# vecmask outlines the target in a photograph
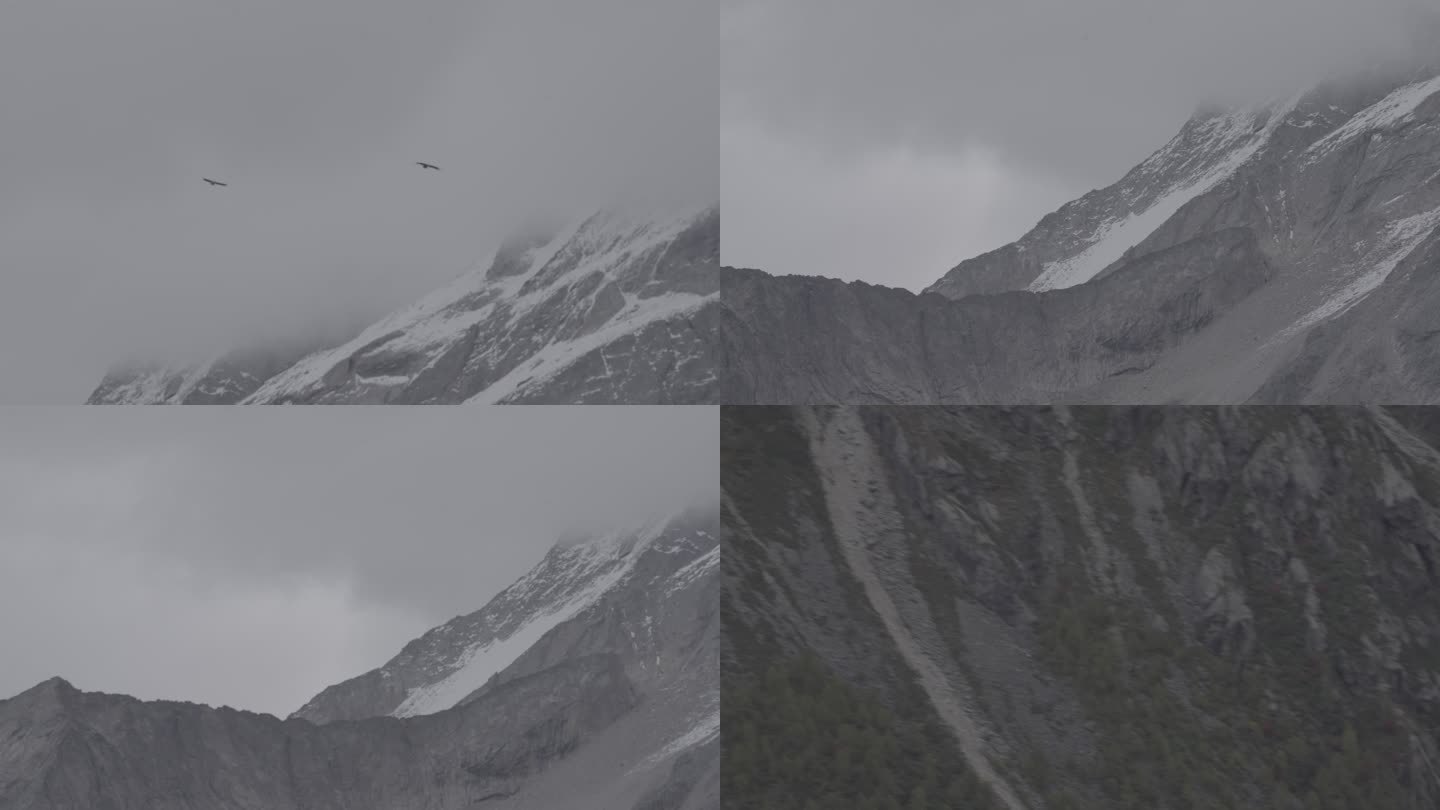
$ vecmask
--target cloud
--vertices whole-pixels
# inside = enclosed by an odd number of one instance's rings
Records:
[[[486,2],[347,0],[224,2],[220,0],[16,0],[0,33],[0,99],[8,122],[0,160],[0,346],[0,402],[81,402],[110,365],[138,357],[190,362],[241,344],[297,335],[335,340],[487,259],[503,236],[537,211],[575,214],[616,197],[712,200],[718,191],[715,10],[709,0],[490,0]],[[417,159],[441,165],[439,173],[418,170]],[[210,188],[200,178],[227,180],[229,188]]]
[[[959,256],[974,255],[1022,234],[1057,200],[1063,200],[1070,190],[1005,164],[986,148],[968,148],[952,153],[931,153],[899,144],[856,155],[837,156],[757,128],[726,125],[721,148],[728,170],[722,199],[727,218],[722,236],[722,258],[727,265],[759,267],[774,273],[816,274],[848,280],[863,280],[917,290],[929,284]]]
[[[114,547],[71,545],[51,536],[9,537],[0,548],[0,613],[10,618],[3,627],[8,662],[1,689],[7,696],[58,674],[82,689],[131,695],[146,700],[180,700],[228,706],[285,716],[324,687],[374,667],[427,626],[421,613],[357,600],[350,583],[343,580],[317,581],[214,583],[203,573],[167,557]]]
[[[900,208],[909,211],[922,195],[953,209],[944,214],[911,213],[915,221],[959,220],[970,212],[964,191],[940,192],[938,187],[957,164],[977,168],[980,155],[990,164],[981,174],[1003,174],[996,186],[1014,186],[1018,196],[990,215],[1008,223],[1023,211],[1031,223],[1068,199],[1110,183],[1168,140],[1199,104],[1272,98],[1430,46],[1439,28],[1420,0],[1380,0],[1362,5],[1344,0],[1220,0],[1210,3],[1144,0],[979,0],[957,4],[936,0],[878,3],[861,0],[722,0],[722,118],[724,131],[746,133],[747,142],[784,143],[803,166],[821,154],[836,173],[857,177],[890,160],[898,179],[869,182],[879,190],[896,184]],[[814,179],[806,170],[760,171],[774,151],[735,149],[728,134],[721,167],[727,205],[726,262],[740,255],[765,268],[767,255],[790,271],[823,274],[832,254],[866,252],[874,229],[857,227],[852,214],[835,205],[829,228],[812,212],[802,211],[814,250],[802,258],[757,233],[733,230],[752,201],[806,196],[786,184]],[[910,279],[932,281],[961,259],[1000,246],[1015,235],[1007,224],[981,247],[934,262],[934,236],[861,273],[876,283],[916,285]],[[926,195],[899,177],[926,177],[938,191]],[[910,163],[893,161],[898,150],[915,157]],[[880,210],[882,200],[854,204]],[[773,230],[784,230],[789,219],[774,220]]]
[[[0,698],[58,674],[85,688],[289,713],[317,690],[381,664],[423,630],[476,609],[535,564],[559,537],[583,529],[602,531],[719,497],[717,417],[714,408],[623,406],[445,409],[383,408],[253,409],[3,409],[0,416],[0,645],[8,662],[0,673]]]

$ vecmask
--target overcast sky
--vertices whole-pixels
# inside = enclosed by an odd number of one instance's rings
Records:
[[[331,334],[409,302],[488,256],[505,233],[537,210],[584,209],[620,195],[659,200],[713,198],[718,194],[717,9],[713,0],[194,0],[6,0],[0,27],[0,402],[82,402],[111,363],[136,357],[189,360],[244,342],[299,332]],[[443,171],[422,171],[414,161],[436,163]],[[226,181],[229,188],[211,188],[201,177]]]
[[[785,274],[822,275],[920,289],[962,260],[1011,242],[1064,202],[1113,182],[1169,139],[1200,103],[1284,95],[1398,50],[1418,38],[1417,9],[1434,7],[1431,0],[969,0],[722,0],[722,262]]]
[[[208,408],[2,408],[0,417],[0,699],[58,674],[85,690],[228,705],[285,716],[324,687],[381,665],[422,631],[477,608],[532,566],[558,537],[575,529],[620,527],[698,501],[714,502],[718,492],[718,419],[712,407],[546,407],[458,409],[362,408],[274,409]]]

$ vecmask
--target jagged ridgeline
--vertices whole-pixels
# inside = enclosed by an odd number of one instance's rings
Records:
[[[921,808],[1426,810],[1440,802],[1440,410],[1399,408],[1211,407],[942,408],[862,407],[731,407],[722,413],[722,658],[725,802],[749,808]]]

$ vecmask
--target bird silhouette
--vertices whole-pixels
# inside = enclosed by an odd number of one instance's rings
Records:
[[[417,162],[416,166],[417,165],[425,169],[437,170],[438,172],[439,167],[434,165],[423,162]]]
[[[229,185],[223,182],[218,181],[207,178],[202,178],[205,182],[213,186],[219,186],[224,187]]]

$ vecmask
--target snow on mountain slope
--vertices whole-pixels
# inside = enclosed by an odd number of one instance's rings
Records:
[[[1396,221],[1388,226],[1383,239],[1366,256],[1361,265],[1361,274],[1337,291],[1318,306],[1280,333],[1280,337],[1289,337],[1315,324],[1342,314],[1384,283],[1397,266],[1409,256],[1440,227],[1440,207],[1432,210]]]
[[[1350,119],[1343,125],[1311,146],[1306,153],[1309,159],[1316,160],[1350,140],[1365,134],[1380,132],[1412,120],[1419,107],[1440,91],[1440,75],[1405,84]]]
[[[688,404],[716,402],[715,305],[718,299],[719,209],[713,205],[657,211],[612,207],[558,229],[524,231],[504,243],[487,269],[471,272],[374,324],[341,346],[313,347],[242,367],[243,377],[230,373],[224,359],[188,368],[123,370],[108,375],[88,401],[92,404],[146,404],[208,402],[227,404],[537,403]]]
[[[415,639],[383,667],[324,690],[293,715],[319,723],[386,715],[406,717],[438,712],[456,706],[525,656],[550,635],[595,608],[606,599],[651,582],[658,570],[667,582],[694,580],[703,573],[706,548],[718,549],[713,532],[705,530],[703,522],[688,514],[656,521],[638,530],[617,532],[579,542],[557,544],[530,572],[490,600],[480,611],[453,619]],[[524,668],[534,672],[557,663],[549,659]],[[613,643],[606,649],[586,649],[585,654],[616,652]],[[633,622],[625,629],[632,634],[645,629]]]
[[[1440,70],[1428,64],[1405,71],[1367,74],[1320,85],[1282,101],[1234,110],[1203,110],[1190,119],[1173,139],[1111,186],[1088,193],[1043,218],[1031,231],[1012,244],[960,263],[925,291],[957,298],[972,294],[1027,289],[1038,292],[1088,282],[1117,263],[1182,214],[1188,205],[1203,197],[1238,193],[1240,184],[1261,181],[1270,184],[1252,215],[1290,222],[1309,200],[1295,195],[1312,190],[1286,187],[1302,172],[1312,170],[1324,174],[1349,167],[1332,163],[1350,145],[1383,140],[1384,133],[1433,119],[1430,100],[1440,91]]]
[[[391,713],[398,718],[432,713],[451,708],[503,670],[550,631],[592,605],[631,572],[640,554],[660,534],[660,526],[624,539],[614,535],[548,555],[542,569],[536,569],[501,596],[502,605],[515,604],[510,608],[518,619],[502,634],[470,640],[453,660],[449,674],[437,682],[411,687],[404,702]],[[450,636],[453,622],[440,628],[443,635]]]
[[[993,404],[1030,402],[1125,403],[1354,402],[1383,389],[1403,403],[1440,403],[1440,374],[1435,363],[1434,246],[1440,222],[1440,64],[1380,68],[1329,82],[1273,105],[1229,111],[1204,110],[1185,123],[1176,137],[1116,183],[1061,206],[1015,242],[958,264],[922,294],[726,269],[724,343],[731,348],[725,398],[731,404],[854,402]]]
[[[691,335],[684,355],[676,356],[654,340],[633,347],[625,343],[661,324],[681,327],[718,296],[718,209],[705,208],[644,215],[608,210],[564,229],[544,244],[508,245],[486,271],[469,274],[377,323],[346,344],[311,356],[264,383],[245,403],[445,402],[702,401],[713,376],[713,361],[704,348],[704,335]],[[564,377],[587,359],[598,360],[599,370],[581,382]]]
[[[1115,213],[1078,240],[1088,245],[1078,253],[1046,263],[1038,277],[1027,286],[1032,292],[1070,287],[1093,279],[1180,210],[1188,202],[1216,187],[1258,154],[1301,99],[1297,97],[1274,108],[1267,106],[1231,112],[1197,121],[1135,170],[1121,193],[1141,204],[1136,210]]]
[[[253,393],[269,378],[319,347],[303,343],[287,347],[235,351],[199,364],[184,366],[153,365],[119,369],[107,375],[86,404],[232,404]]]

